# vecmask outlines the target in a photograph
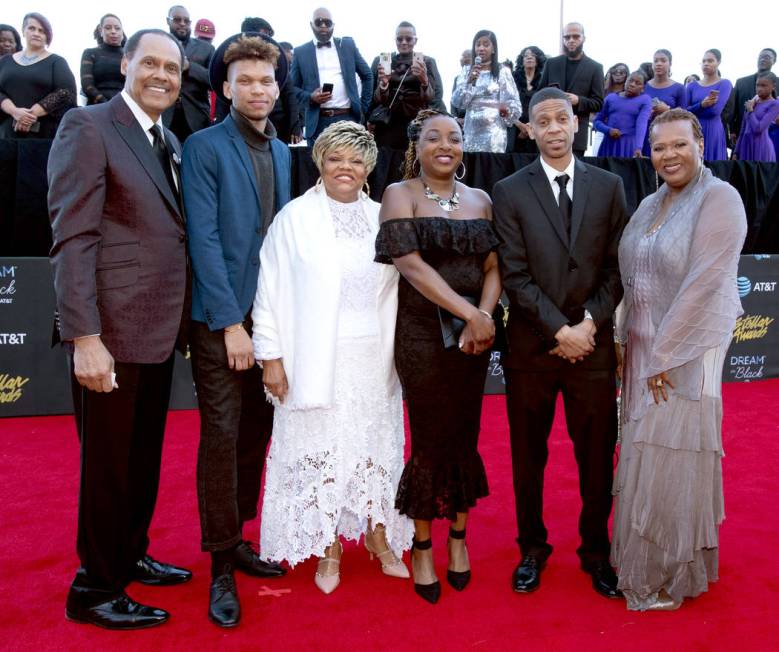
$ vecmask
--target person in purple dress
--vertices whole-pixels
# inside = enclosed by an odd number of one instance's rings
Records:
[[[647,157],[651,155],[648,137],[652,121],[658,116],[673,108],[687,106],[687,96],[685,86],[671,79],[672,53],[666,49],[658,49],[654,54],[652,64],[654,75],[647,83],[645,87],[645,92],[652,102],[652,110],[649,124],[644,141],[642,154]]]
[[[757,74],[756,87],[756,95],[745,103],[745,111],[742,120],[742,125],[735,150],[735,158],[740,160],[774,162],[777,160],[775,147],[768,133],[769,127],[779,118],[779,100],[774,98],[776,87],[776,76],[771,72],[762,72]]]
[[[687,87],[688,99],[686,108],[698,118],[702,128],[704,137],[704,161],[727,160],[727,144],[725,131],[721,116],[733,88],[730,81],[719,76],[718,68],[721,61],[721,52],[716,49],[710,49],[705,52],[702,62],[703,79],[699,81],[693,81]]]
[[[596,117],[594,123],[595,129],[605,135],[598,151],[598,156],[624,157],[640,157],[648,123],[652,108],[651,99],[644,93],[645,81],[643,73],[635,70],[627,79],[624,92],[610,94],[606,97],[603,107]]]

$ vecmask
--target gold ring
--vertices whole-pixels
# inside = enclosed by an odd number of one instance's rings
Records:
[[[657,379],[655,384],[657,387],[661,387],[664,385],[664,381],[661,379]]]

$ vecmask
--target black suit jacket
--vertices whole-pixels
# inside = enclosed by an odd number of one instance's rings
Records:
[[[623,293],[618,264],[618,245],[627,217],[623,185],[618,176],[576,160],[574,175],[572,220],[570,240],[563,225],[563,219],[546,175],[538,159],[495,185],[493,192],[495,226],[500,239],[498,250],[504,288],[510,303],[507,332],[509,352],[502,364],[507,367],[528,370],[548,370],[571,364],[548,352],[557,345],[554,336],[564,324],[574,325],[583,319],[585,309],[592,313],[597,329],[595,351],[578,364],[594,369],[614,367],[615,361],[612,315]]]
[[[166,111],[163,115],[163,121],[166,127],[170,127],[173,119],[176,106],[180,103],[183,109],[186,120],[192,133],[210,126],[210,104],[208,95],[210,84],[208,69],[214,52],[213,46],[207,42],[190,37],[187,42],[182,44],[186,56],[189,62],[189,68],[182,75],[182,86],[177,104]]]
[[[574,139],[573,149],[584,151],[588,144],[588,134],[589,114],[598,112],[602,108],[604,97],[604,74],[602,65],[584,54],[577,67],[575,74],[571,80],[566,80],[566,55],[561,55],[547,60],[538,88],[543,88],[556,84],[561,90],[575,94],[579,97],[579,102],[574,110],[579,122],[579,127]]]
[[[65,340],[100,333],[104,344],[117,361],[131,363],[158,363],[167,360],[177,342],[183,347],[189,316],[189,283],[184,216],[148,139],[121,95],[116,95],[110,102],[69,111],[63,120],[52,145],[48,163],[48,201],[54,242],[51,252],[61,338]],[[176,137],[166,128],[165,140],[180,162],[182,152]]]

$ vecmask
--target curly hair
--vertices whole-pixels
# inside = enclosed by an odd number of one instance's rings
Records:
[[[254,60],[266,61],[276,68],[278,59],[280,53],[277,47],[258,36],[252,36],[242,35],[226,49],[223,59],[226,66],[236,61],[253,59]]]
[[[334,123],[325,128],[315,142],[312,151],[312,158],[319,171],[322,171],[325,159],[328,154],[339,149],[351,149],[361,156],[368,174],[373,170],[376,164],[378,153],[377,147],[372,134],[363,125],[347,120],[343,120]]]
[[[424,123],[429,119],[438,116],[451,117],[450,114],[433,109],[421,109],[407,127],[407,134],[409,141],[409,145],[406,151],[402,171],[404,180],[415,178],[417,176],[413,171],[414,164],[417,160],[417,145]]]
[[[679,121],[688,121],[691,125],[693,134],[696,140],[703,139],[703,133],[701,125],[697,117],[692,113],[680,107],[676,107],[658,115],[653,121],[650,129],[649,140],[652,141],[655,128],[659,125]]]

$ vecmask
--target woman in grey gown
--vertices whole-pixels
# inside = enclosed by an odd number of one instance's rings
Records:
[[[721,381],[723,362],[737,317],[742,311],[736,287],[737,265],[746,233],[746,218],[741,199],[733,187],[717,179],[702,165],[703,139],[700,124],[693,114],[677,107],[655,118],[650,135],[652,163],[666,184],[642,202],[626,228],[619,247],[619,263],[626,294],[618,311],[617,338],[624,346],[621,451],[614,487],[616,502],[613,530],[612,557],[629,610],[668,610],[678,608],[684,598],[697,596],[718,578],[718,528],[724,516],[722,486],[722,414]]]

